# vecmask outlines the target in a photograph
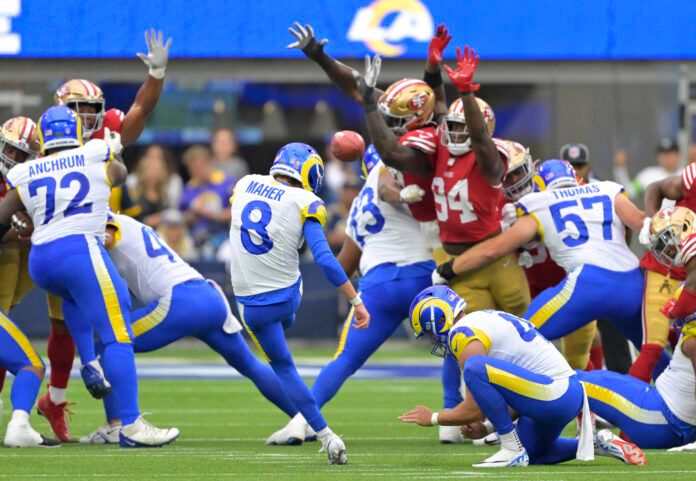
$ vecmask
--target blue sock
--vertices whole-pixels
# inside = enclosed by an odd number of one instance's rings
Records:
[[[13,410],[21,410],[30,413],[33,406],[36,401],[41,384],[41,378],[35,373],[30,370],[22,369],[16,374],[12,387],[10,396]]]
[[[292,418],[297,414],[298,410],[283,389],[279,379],[271,368],[258,360],[249,348],[241,333],[230,335],[219,329],[199,337],[224,358],[228,364],[254,383],[263,396]]]
[[[460,390],[461,382],[461,370],[458,362],[454,357],[454,356],[448,353],[444,359],[441,378],[443,389],[443,407],[447,409],[453,408],[463,401]]]
[[[133,347],[131,344],[117,343],[113,342],[106,345],[104,350],[103,363],[105,374],[107,378],[113,387],[113,395],[115,396],[120,415],[123,425],[127,425],[132,423],[137,419],[140,414],[138,403],[138,382],[135,364]]]

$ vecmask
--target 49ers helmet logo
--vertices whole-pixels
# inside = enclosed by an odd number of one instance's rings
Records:
[[[417,95],[413,96],[408,103],[410,108],[414,111],[418,111],[427,104],[428,96],[425,92],[422,92]]]

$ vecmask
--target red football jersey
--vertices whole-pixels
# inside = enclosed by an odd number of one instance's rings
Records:
[[[111,132],[115,132],[120,133],[122,129],[123,122],[125,115],[123,112],[117,109],[110,109],[105,112],[102,126],[99,130],[92,135],[90,139],[104,139],[104,129],[109,128]]]
[[[419,202],[407,205],[414,219],[420,222],[428,222],[436,220],[435,204],[431,186],[432,180],[432,176],[423,177],[408,172],[406,173],[399,173],[398,177],[400,182],[404,187],[415,184],[422,188],[425,192],[423,199]],[[399,139],[399,143],[422,152],[430,158],[435,152],[437,145],[436,128],[429,126],[421,129],[410,131],[405,134]]]
[[[500,230],[502,193],[501,186],[491,186],[487,181],[477,163],[475,153],[470,151],[462,155],[453,157],[445,146],[439,143],[437,150],[431,160],[434,164],[434,174],[432,186],[440,232],[440,238],[443,243],[469,243],[481,241]],[[501,140],[493,139],[506,164],[509,157],[508,149]]]
[[[684,193],[684,198],[676,202],[676,206],[684,206],[696,212],[696,164],[690,163],[684,170],[681,175],[681,180]],[[652,253],[648,250],[641,260],[640,265],[645,269],[665,275],[667,275],[668,269],[656,259]],[[669,271],[670,277],[677,280],[686,280],[686,271],[685,267],[672,267]]]

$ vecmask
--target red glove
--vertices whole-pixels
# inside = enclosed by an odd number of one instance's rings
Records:
[[[680,294],[678,299],[669,302],[665,304],[665,308],[673,301],[674,301],[665,315],[670,319],[682,319],[692,315],[696,312],[696,293],[691,292],[688,288],[685,287]]]
[[[481,84],[473,84],[472,82],[480,57],[476,56],[473,49],[469,50],[469,46],[465,46],[463,56],[458,46],[457,50],[457,69],[453,70],[447,65],[444,66],[451,81],[457,90],[461,93],[467,93],[479,90]]]
[[[675,298],[671,298],[658,310],[669,319],[673,318],[671,314],[671,312],[675,305],[677,301],[677,299]]]
[[[428,49],[428,54],[427,61],[432,64],[439,65],[442,60],[442,53],[452,38],[444,24],[440,24],[435,35],[431,40]]]

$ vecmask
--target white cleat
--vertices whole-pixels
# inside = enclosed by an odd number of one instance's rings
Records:
[[[305,440],[307,429],[311,430],[304,418],[299,412],[298,414],[291,419],[286,426],[272,434],[266,441],[266,445],[291,445],[293,446],[302,445]]]
[[[458,426],[444,426],[440,425],[439,428],[439,440],[441,444],[459,444],[464,443],[465,439],[461,433],[461,428]]]
[[[696,451],[696,442],[692,442],[692,443],[677,447],[675,447],[668,449],[668,452],[692,452]]]
[[[634,465],[644,465],[647,463],[645,455],[639,447],[632,443],[626,441],[615,435],[610,430],[601,430],[594,436],[595,455],[611,457],[619,460],[627,464]]]
[[[174,441],[179,435],[179,430],[176,428],[163,429],[155,427],[140,416],[131,424],[122,427],[119,434],[119,443],[122,448],[159,447],[166,445]]]
[[[81,437],[79,439],[79,443],[84,444],[119,444],[119,434],[122,426],[120,423],[112,426],[112,425],[107,424],[98,428],[98,429],[87,436]]]
[[[328,456],[329,463],[332,465],[343,465],[347,464],[346,448],[344,443],[338,435],[332,433],[328,438],[320,451],[326,451]]]
[[[60,447],[60,442],[53,439],[46,438],[34,430],[29,423],[15,420],[11,420],[8,424],[4,440],[4,446],[15,448],[36,447]]]
[[[500,438],[498,437],[497,433],[494,432],[482,438],[473,440],[473,445],[478,446],[492,446],[501,444]]]
[[[2,425],[2,421],[3,403],[1,397],[0,399],[0,426]]]
[[[482,468],[493,468],[516,467],[524,467],[529,465],[529,457],[526,450],[518,451],[514,451],[504,448],[503,448],[492,456],[481,462],[472,465],[473,467]]]

